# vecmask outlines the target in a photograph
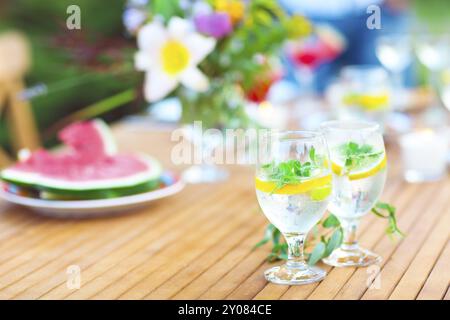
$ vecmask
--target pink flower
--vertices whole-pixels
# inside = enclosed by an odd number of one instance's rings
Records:
[[[203,14],[196,16],[194,20],[196,28],[199,32],[213,37],[217,39],[221,38],[229,34],[232,30],[232,22],[230,16],[226,13],[219,12],[217,13]]]

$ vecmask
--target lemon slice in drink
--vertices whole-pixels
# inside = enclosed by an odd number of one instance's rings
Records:
[[[363,109],[370,111],[375,111],[384,109],[388,107],[389,98],[388,94],[368,95],[370,94],[350,94],[343,98],[344,104],[349,105],[357,105]]]
[[[356,180],[366,178],[374,175],[384,168],[386,167],[387,159],[385,153],[384,155],[380,160],[376,161],[371,165],[367,167],[367,166],[361,169],[359,169],[351,170],[349,174],[348,173],[349,180]],[[334,162],[332,162],[331,167],[332,171],[337,175],[343,175],[344,171],[344,165],[338,164]]]
[[[311,191],[311,199],[315,201],[321,201],[325,199],[331,194],[332,190],[331,182],[321,187],[316,188],[312,190]]]
[[[330,173],[329,175],[313,178],[303,180],[299,183],[293,184],[287,184],[280,188],[277,188],[277,183],[273,181],[265,181],[260,179],[256,177],[255,182],[256,189],[263,192],[276,194],[291,195],[302,193],[311,192],[311,196],[313,200],[319,201],[325,199],[331,192],[331,188],[332,176]]]

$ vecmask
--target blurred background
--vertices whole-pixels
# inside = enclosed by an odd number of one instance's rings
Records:
[[[425,149],[411,150],[411,141],[418,141],[415,135],[443,143],[433,146],[432,152],[440,154],[445,167],[449,137],[448,124],[450,104],[450,2],[443,0],[332,0],[314,1],[275,0],[252,2],[265,7],[279,6],[287,16],[303,18],[291,27],[297,36],[283,39],[283,43],[269,58],[270,72],[257,74],[260,80],[241,86],[243,111],[247,126],[253,125],[278,128],[295,127],[315,129],[321,121],[334,118],[354,118],[378,121],[384,128],[386,139],[400,144],[406,153],[423,153]],[[125,119],[151,125],[176,125],[182,121],[184,92],[177,90],[157,103],[146,100],[143,93],[144,74],[135,69],[133,58],[137,50],[136,35],[150,17],[167,14],[176,15],[177,10],[200,12],[205,4],[218,7],[220,2],[183,0],[173,1],[130,0],[102,1],[76,0],[43,1],[23,0],[1,0],[0,5],[0,142],[3,155],[14,158],[19,148],[38,142],[50,147],[55,144],[55,133],[65,125],[76,120],[100,117],[109,122]],[[210,126],[222,128],[243,125],[233,120],[243,115],[223,110],[238,109],[226,104]],[[71,13],[66,12],[70,5],[78,5],[81,13],[81,29],[68,30],[66,22]],[[227,59],[225,48],[223,56],[212,56],[210,63]],[[241,1],[245,10],[249,10],[252,1]],[[199,117],[206,120],[213,117],[201,112]],[[8,67],[18,65],[10,77]],[[247,35],[253,30],[245,24]],[[23,126],[36,126],[29,130]],[[260,58],[256,52],[253,60]],[[245,69],[245,63],[237,67]]]

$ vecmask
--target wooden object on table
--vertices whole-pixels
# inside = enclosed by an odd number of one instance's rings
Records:
[[[269,245],[253,251],[254,244],[262,238],[267,221],[259,209],[254,190],[254,168],[246,166],[230,166],[231,180],[216,184],[190,185],[179,194],[159,201],[132,214],[93,220],[59,220],[42,218],[31,214],[24,208],[9,206],[0,201],[0,299],[211,299],[430,299],[450,299],[449,285],[450,245],[448,234],[448,226],[450,222],[450,176],[439,182],[423,184],[408,184],[403,181],[398,153],[388,148],[389,174],[382,198],[397,207],[399,227],[408,235],[402,241],[393,241],[385,235],[386,221],[369,214],[362,219],[358,232],[361,245],[381,255],[383,260],[379,267],[359,268],[332,268],[319,263],[329,273],[322,282],[301,286],[284,286],[267,283],[262,272],[274,264],[266,263],[265,258],[270,251]],[[165,167],[174,168],[170,160],[171,149],[175,143],[170,141],[170,132],[152,132],[146,127],[127,126],[117,126],[114,131],[122,151],[137,151],[149,153],[161,159]],[[78,275],[81,282],[79,288],[74,285]],[[369,279],[376,279],[374,286]]]
[[[4,166],[6,166],[11,163],[11,160],[8,154],[0,148],[0,168]]]
[[[31,106],[27,101],[22,99],[19,94],[24,88],[24,78],[26,73],[29,69],[31,62],[31,57],[29,45],[27,39],[20,33],[12,31],[0,34],[0,114],[7,114],[11,132],[12,145],[16,152],[23,148],[36,149],[39,145],[39,136],[32,112]],[[4,151],[0,149],[0,167],[5,165],[10,161]]]

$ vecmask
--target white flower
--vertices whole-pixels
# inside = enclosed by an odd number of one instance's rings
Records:
[[[144,26],[140,29],[137,37],[139,50],[135,56],[135,63],[136,69],[146,72],[144,91],[146,99],[150,102],[158,101],[175,89],[180,82],[185,86],[193,90],[201,92],[207,90],[209,86],[209,82],[207,78],[196,66],[214,49],[216,41],[212,38],[206,37],[194,31],[193,27],[188,21],[178,17],[174,17],[170,19],[167,29],[160,21],[154,21]]]

